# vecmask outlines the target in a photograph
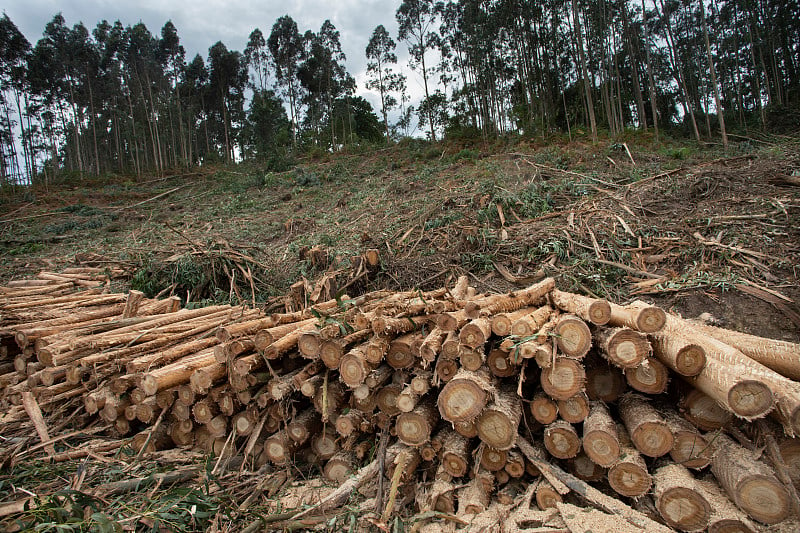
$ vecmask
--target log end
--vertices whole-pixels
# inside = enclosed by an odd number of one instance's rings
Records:
[[[751,517],[765,524],[775,524],[782,521],[788,517],[791,509],[789,493],[783,485],[774,478],[763,475],[750,475],[737,486],[735,503]]]
[[[656,507],[668,525],[678,530],[690,532],[703,530],[708,525],[711,509],[707,501],[697,492],[685,487],[671,487],[663,492],[658,499]]]
[[[753,419],[765,416],[774,407],[774,398],[772,393],[767,385],[759,381],[753,380],[744,380],[735,384],[730,390],[728,394],[728,405],[730,405],[736,415],[748,419]]]

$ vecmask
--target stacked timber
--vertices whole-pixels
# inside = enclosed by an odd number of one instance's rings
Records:
[[[772,525],[786,518],[792,510],[800,446],[793,436],[800,431],[800,346],[698,325],[641,302],[621,305],[557,290],[552,278],[508,294],[479,294],[461,277],[452,288],[401,292],[378,291],[269,315],[258,310],[223,305],[180,310],[176,300],[147,300],[141,293],[113,294],[86,278],[46,276],[0,288],[0,379],[5,425],[23,427],[31,417],[31,397],[47,416],[65,412],[65,406],[80,406],[80,424],[102,419],[113,434],[131,437],[134,448],[144,450],[189,446],[219,454],[232,449],[244,450],[255,465],[314,463],[328,480],[341,483],[355,473],[374,447],[376,434],[390,434],[397,459],[385,468],[393,486],[410,486],[420,510],[473,513],[486,509],[494,496],[499,502],[529,491],[541,508],[559,505],[576,489],[595,482],[617,501],[631,499],[670,527],[686,531],[731,527],[727,519],[746,532],[754,522]],[[788,436],[773,438],[775,452],[789,468],[788,478],[752,451],[758,448],[743,435],[768,416]]]

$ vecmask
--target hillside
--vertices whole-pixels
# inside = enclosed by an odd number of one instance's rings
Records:
[[[621,301],[646,295],[690,315],[705,311],[744,330],[775,337],[798,339],[800,320],[794,303],[799,297],[796,268],[800,252],[796,177],[800,164],[800,149],[797,138],[743,139],[727,151],[675,141],[655,145],[645,136],[631,136],[627,141],[527,143],[464,146],[413,141],[395,147],[306,157],[284,173],[268,172],[253,166],[199,168],[194,173],[152,178],[81,179],[2,196],[0,281],[23,277],[43,269],[73,265],[122,266],[130,276],[130,285],[149,294],[176,294],[193,302],[243,301],[272,305],[301,277],[314,281],[326,271],[350,271],[350,258],[371,247],[380,250],[382,265],[379,275],[350,283],[349,294],[373,288],[429,288],[467,272],[480,290],[503,291],[546,274],[556,276],[560,286]],[[329,256],[323,265],[313,264],[304,252],[318,246]],[[782,320],[761,320],[774,314]],[[339,286],[349,282],[340,275]]]

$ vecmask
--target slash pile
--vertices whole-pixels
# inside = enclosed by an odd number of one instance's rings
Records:
[[[357,489],[381,471],[372,463],[358,470],[381,432],[392,437],[385,452],[393,499],[400,492],[421,509],[462,515],[484,511],[492,500],[509,503],[525,494],[542,508],[556,506],[571,491],[641,527],[652,518],[682,531],[751,531],[787,519],[797,502],[792,477],[800,464],[800,446],[793,437],[800,432],[800,345],[757,337],[687,321],[639,301],[624,306],[560,291],[549,278],[525,289],[505,294],[480,295],[461,277],[452,289],[400,292],[380,291],[323,302],[298,311],[266,315],[259,310],[227,305],[183,310],[176,299],[150,300],[134,290],[125,295],[105,292],[106,275],[93,269],[74,269],[0,287],[0,380],[4,435],[32,424],[43,441],[51,431],[103,421],[116,436],[130,436],[137,451],[189,446],[220,454],[237,448],[256,465],[318,464],[325,478]],[[756,456],[754,441],[765,442],[771,465]],[[637,500],[637,511],[616,499],[620,496]],[[50,449],[53,460],[75,457]]]

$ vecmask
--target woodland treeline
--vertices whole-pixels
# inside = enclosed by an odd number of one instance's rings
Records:
[[[700,139],[726,140],[726,129],[767,129],[800,105],[800,1],[786,0],[404,0],[396,12],[399,34],[391,35],[382,24],[375,28],[364,49],[368,63],[366,88],[380,96],[377,110],[356,93],[355,78],[347,70],[338,30],[327,20],[317,31],[300,29],[289,15],[277,19],[268,34],[254,28],[243,51],[230,50],[220,41],[210,47],[206,57],[187,58],[176,28],[169,20],[155,35],[142,23],[130,25],[102,20],[93,29],[79,23],[70,27],[60,13],[54,16],[36,43],[30,43],[6,14],[0,20],[0,184],[49,181],[60,173],[158,173],[214,161],[258,160],[277,168],[293,155],[310,150],[337,150],[354,143],[388,143],[419,130],[435,141],[444,137],[492,137],[509,134],[536,135],[582,129],[596,138],[598,129],[615,136],[627,128],[650,129],[657,136],[666,128]],[[406,77],[398,66],[397,52],[409,51],[410,67],[423,83],[424,99],[411,107]]]

